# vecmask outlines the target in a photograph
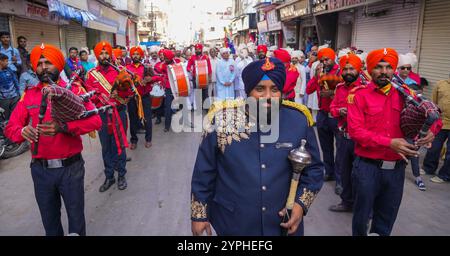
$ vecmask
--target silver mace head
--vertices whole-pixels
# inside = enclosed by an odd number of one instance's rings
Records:
[[[301,145],[299,148],[291,150],[288,156],[289,161],[290,160],[293,167],[293,172],[296,173],[301,173],[303,169],[307,166],[312,162],[311,158],[311,154],[306,150],[305,146],[307,142],[304,138],[301,141]]]

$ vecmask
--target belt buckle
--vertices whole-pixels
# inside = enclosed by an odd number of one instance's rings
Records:
[[[394,170],[396,165],[396,161],[381,161],[381,163],[379,164],[381,164],[380,168],[384,170]]]
[[[62,168],[63,166],[63,161],[59,159],[52,159],[54,160],[49,160],[45,161],[47,162],[47,168],[51,169]]]

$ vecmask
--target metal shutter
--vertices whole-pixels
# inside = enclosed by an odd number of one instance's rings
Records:
[[[410,52],[415,52],[417,43],[419,18],[420,14],[420,0],[415,3],[401,2],[386,1],[358,8],[355,14],[355,27],[353,37],[353,44],[357,47],[367,52],[376,49],[387,47],[396,49],[399,53],[404,54]],[[364,9],[369,13],[376,13],[387,9],[387,14],[378,17],[364,16]]]
[[[57,47],[61,47],[60,43],[59,30],[58,26],[33,20],[15,17],[14,22],[14,34],[16,37],[21,36],[25,36],[27,39],[27,50],[30,51],[34,46],[39,45],[43,43],[51,44]]]
[[[427,0],[425,5],[420,54],[418,71],[420,75],[428,80],[430,86],[424,90],[427,96],[431,96],[432,89],[435,85],[436,81],[448,79],[450,70],[450,19],[448,15],[450,12],[450,1],[432,0]]]
[[[87,47],[86,33],[86,29],[79,24],[75,22],[72,22],[68,25],[63,27],[63,29],[65,33],[65,39],[67,51],[71,47],[75,47],[79,50],[84,47]]]
[[[0,31],[9,31],[10,29],[9,27],[8,16],[4,15],[0,15]]]

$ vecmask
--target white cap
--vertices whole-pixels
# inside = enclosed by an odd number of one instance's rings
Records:
[[[304,53],[300,50],[294,50],[296,51],[292,51],[291,56],[293,58],[299,58],[304,57]]]
[[[408,64],[414,67],[417,65],[417,56],[413,53],[409,53],[405,54],[399,54],[399,58],[398,67],[405,66],[403,65],[408,65]]]
[[[220,53],[223,54],[227,52],[230,53],[230,49],[225,47],[220,49]]]

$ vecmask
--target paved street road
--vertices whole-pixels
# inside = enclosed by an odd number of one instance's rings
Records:
[[[83,153],[86,163],[85,191],[87,231],[88,235],[190,235],[190,181],[201,133],[164,133],[161,125],[154,126],[153,148],[147,150],[143,146],[143,135],[136,151],[128,151],[133,160],[127,164],[128,189],[119,192],[116,184],[105,193],[99,193],[98,188],[104,182],[103,166],[101,158],[99,139],[84,138],[85,151]],[[28,152],[18,157],[0,162],[0,235],[43,235],[44,233],[37,205],[35,201],[32,181],[29,168],[30,156]],[[450,210],[450,184],[434,184],[429,181],[430,176],[424,176],[428,191],[420,192],[414,185],[411,172],[407,168],[407,178],[403,200],[397,221],[394,227],[393,235],[450,235],[450,224],[448,218]],[[339,198],[334,193],[334,183],[327,182],[324,186],[305,219],[306,235],[351,235],[351,214],[343,213],[339,214],[328,211],[329,205],[339,202]],[[66,233],[67,227],[65,209],[62,213]]]

